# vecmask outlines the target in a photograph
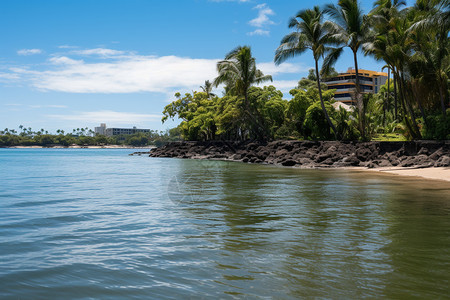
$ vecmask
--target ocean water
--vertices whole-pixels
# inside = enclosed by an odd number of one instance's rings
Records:
[[[273,298],[282,299],[309,298],[412,298],[441,299],[449,297],[450,261],[450,184],[443,182],[343,170],[304,170],[228,162],[170,159],[128,156],[133,150],[98,149],[0,149],[0,299],[125,299]]]

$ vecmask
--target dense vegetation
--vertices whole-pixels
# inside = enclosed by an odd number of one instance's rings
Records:
[[[275,63],[279,64],[292,57],[311,51],[315,64],[315,69],[311,71],[308,77],[300,80],[298,86],[290,91],[292,100],[285,100],[282,93],[272,86],[258,87],[254,86],[273,79],[270,75],[265,75],[259,70],[248,46],[240,46],[233,50],[217,65],[218,77],[212,82],[206,81],[199,92],[175,95],[176,100],[164,108],[162,121],[176,117],[182,120],[178,128],[186,140],[212,140],[217,139],[238,140],[255,139],[259,140],[282,139],[319,139],[368,140],[400,136],[409,139],[450,139],[449,85],[450,73],[450,60],[448,38],[450,25],[449,10],[450,0],[418,0],[413,7],[406,7],[403,0],[377,0],[372,11],[365,15],[356,0],[339,0],[337,5],[327,5],[323,8],[316,7],[298,12],[288,23],[293,32],[284,37],[275,53]],[[333,91],[327,90],[326,85],[321,82],[321,78],[329,76],[333,65],[339,58],[346,46],[353,52],[354,67],[357,74],[353,96],[357,105],[351,110],[334,107]],[[385,67],[393,76],[376,95],[361,93],[358,75],[358,52],[386,63]],[[212,87],[225,84],[225,93],[220,97],[211,93]]]
[[[180,136],[179,130],[175,128],[164,132],[152,131],[149,133],[138,133],[130,135],[117,135],[109,137],[104,135],[94,135],[93,131],[86,128],[78,128],[69,133],[65,133],[64,130],[57,130],[57,134],[51,134],[43,129],[34,132],[31,128],[27,128],[21,125],[20,131],[12,130],[7,128],[0,132],[0,147],[19,146],[42,146],[46,147],[51,146],[68,146],[72,145],[87,146],[121,145],[140,146],[152,145],[159,146],[170,141],[179,140]]]

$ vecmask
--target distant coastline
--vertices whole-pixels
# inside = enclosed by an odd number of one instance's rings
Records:
[[[13,149],[152,149],[157,147],[152,145],[140,147],[142,146],[137,147],[126,145],[115,145],[93,146],[88,146],[72,145],[70,146],[4,146],[0,147],[0,149],[2,148]]]

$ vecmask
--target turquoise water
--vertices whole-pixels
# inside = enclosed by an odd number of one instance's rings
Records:
[[[23,299],[51,299],[124,298],[147,299],[186,298],[268,298],[288,299],[310,297],[327,298],[449,298],[450,260],[450,184],[403,177],[337,170],[303,170],[227,162],[169,159],[128,156],[131,150],[83,149],[0,149],[0,298]]]

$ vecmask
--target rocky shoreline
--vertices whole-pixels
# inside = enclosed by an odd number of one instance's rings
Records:
[[[149,157],[166,157],[192,159],[208,159],[237,161],[247,163],[258,163],[307,168],[329,168],[352,167],[380,168],[385,167],[414,167],[418,168],[439,167],[450,167],[450,141],[422,141],[400,142],[351,142],[329,141],[283,141],[257,142],[252,141],[242,142],[213,141],[197,142],[189,141],[173,142],[158,148],[153,149],[149,152]],[[136,152],[136,156],[148,153]]]

